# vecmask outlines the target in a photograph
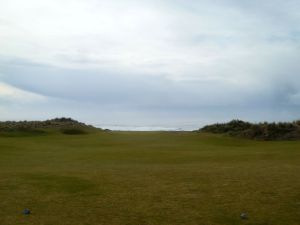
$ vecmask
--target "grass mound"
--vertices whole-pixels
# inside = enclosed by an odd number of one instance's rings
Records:
[[[82,123],[70,118],[62,118],[57,118],[49,120],[43,121],[10,121],[0,122],[0,136],[9,136],[13,137],[22,136],[32,136],[56,132],[59,132],[64,134],[75,135],[90,133],[92,132],[102,130],[93,126]]]
[[[67,118],[61,117],[63,118],[57,118],[49,120],[43,121],[10,121],[0,122],[0,130],[7,129],[18,129],[22,128],[35,129],[49,129],[47,128],[54,129],[75,128],[83,128],[96,129],[95,127],[82,123],[71,118]]]
[[[219,124],[219,123],[206,126],[199,130],[200,131],[213,133],[224,134],[228,134],[231,136],[243,137],[252,139],[261,140],[300,140],[300,121],[297,121],[289,123],[285,122],[275,123],[267,123],[267,122],[255,124],[250,123],[239,120],[233,120],[228,123],[223,123]]]

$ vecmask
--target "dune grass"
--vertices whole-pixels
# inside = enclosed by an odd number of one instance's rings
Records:
[[[282,142],[263,142],[238,139],[203,133],[181,132],[97,132],[83,135],[66,135],[59,133],[53,133],[46,135],[16,136],[0,136],[0,225],[157,225],[233,225],[237,224],[260,225],[300,225],[300,141]],[[32,214],[28,216],[21,214],[24,208],[31,208]],[[249,220],[240,220],[241,212],[248,212]]]

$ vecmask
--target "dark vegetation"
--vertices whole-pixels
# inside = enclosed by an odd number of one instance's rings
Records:
[[[71,128],[67,129],[63,129],[60,131],[64,134],[70,135],[74,135],[87,134],[87,132],[85,130],[77,128]]]
[[[221,134],[227,134],[231,136],[248,138],[258,140],[300,140],[300,121],[289,122],[269,123],[265,122],[263,123],[259,123],[255,124],[238,120],[233,120],[227,123],[219,123],[211,125],[206,126],[199,130],[199,131],[203,132],[207,132]]]
[[[44,135],[47,133],[46,131],[38,129],[34,129],[30,128],[18,127],[20,128],[2,128],[0,131],[0,136],[9,137],[27,136],[31,136]]]
[[[14,137],[15,136],[30,136],[43,135],[50,131],[50,130],[54,131],[58,131],[64,134],[72,135],[81,134],[85,134],[92,131],[101,130],[94,127],[77,121],[70,118],[66,118],[57,118],[49,120],[43,121],[12,121],[0,122],[0,136]]]

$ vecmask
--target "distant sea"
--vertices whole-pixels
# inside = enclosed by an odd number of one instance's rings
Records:
[[[155,126],[136,126],[118,125],[106,125],[96,124],[98,125],[94,125],[99,128],[112,130],[115,131],[188,131],[195,130],[198,128],[186,126],[182,128],[178,127],[173,127]]]

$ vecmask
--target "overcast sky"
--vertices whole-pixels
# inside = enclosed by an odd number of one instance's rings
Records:
[[[45,119],[64,116],[73,118],[99,126],[158,127],[193,129],[214,122],[219,122],[237,118],[252,121],[271,121],[300,119],[300,0],[294,0],[117,0],[113,1],[95,0],[0,0],[0,120],[18,120]]]

